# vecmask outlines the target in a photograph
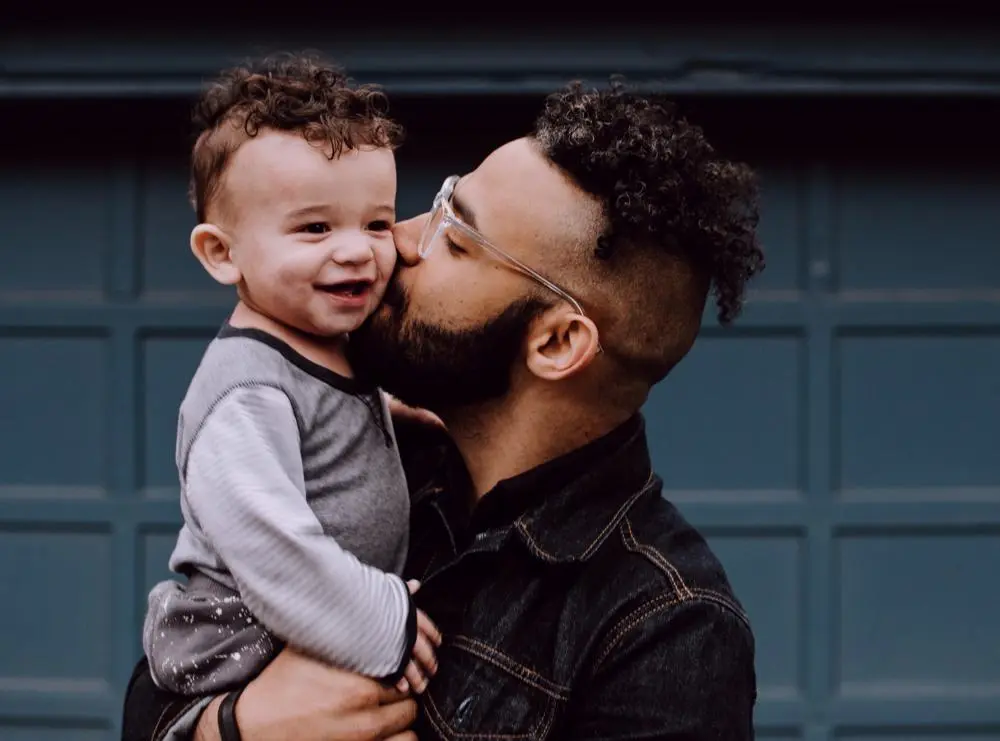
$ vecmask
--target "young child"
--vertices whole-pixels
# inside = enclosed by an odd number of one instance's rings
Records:
[[[413,605],[408,587],[399,576],[407,553],[409,499],[386,404],[378,389],[353,376],[343,352],[347,337],[378,305],[397,257],[392,234],[396,191],[395,152],[402,130],[383,114],[381,93],[351,84],[338,70],[307,57],[291,56],[225,72],[206,92],[195,110],[201,131],[192,152],[192,198],[199,222],[189,238],[194,254],[216,282],[237,287],[238,305],[204,354],[180,408],[176,449],[184,523],[168,565],[188,582],[163,581],[150,592],[142,642],[156,684],[182,694],[215,693],[240,686],[257,674],[286,643],[335,665],[419,692],[433,670],[438,631]]]

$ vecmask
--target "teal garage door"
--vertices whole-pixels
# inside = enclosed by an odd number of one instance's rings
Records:
[[[748,608],[758,634],[761,739],[994,739],[1000,737],[1000,604],[995,575],[1000,559],[1000,162],[994,140],[1000,121],[998,106],[936,102],[702,100],[697,108],[717,140],[761,166],[765,187],[764,234],[770,265],[741,324],[722,332],[708,316],[704,337],[646,408],[655,459],[672,497],[711,538]],[[186,247],[193,216],[185,202],[187,111],[183,103],[36,102],[3,103],[4,136],[0,141],[0,493],[0,728],[2,741],[103,741],[116,738],[122,690],[139,651],[138,633],[147,586],[163,576],[179,518],[172,455],[177,404],[201,352],[231,303],[203,274]],[[467,98],[396,100],[396,110],[412,128],[401,158],[401,213],[422,211],[445,174],[470,169],[491,146],[527,130],[537,99]]]

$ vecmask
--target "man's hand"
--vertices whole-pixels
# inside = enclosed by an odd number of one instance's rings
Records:
[[[395,419],[416,422],[445,429],[443,421],[433,413],[425,409],[413,407],[405,404],[395,397],[390,394],[383,392],[386,398],[387,406],[391,416]]]
[[[329,666],[286,647],[246,688],[236,705],[236,720],[244,741],[338,741],[342,739],[354,741],[390,739],[394,741],[415,741],[415,735],[407,730],[416,718],[417,704],[396,690],[386,688],[373,680]],[[195,735],[195,741],[219,741],[217,714],[221,698],[216,698],[202,714]]]
[[[436,626],[422,610],[417,610],[417,635],[413,650],[413,657],[397,687],[402,692],[412,691],[418,695],[426,689],[427,683],[437,670],[436,650],[441,644],[442,637]],[[411,580],[406,583],[411,594],[416,593],[420,585],[419,581]]]

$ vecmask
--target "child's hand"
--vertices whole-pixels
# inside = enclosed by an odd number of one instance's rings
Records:
[[[405,404],[390,394],[383,392],[385,395],[389,412],[393,419],[411,421],[438,427],[445,428],[443,421],[433,413],[425,409],[413,407]]]
[[[438,629],[430,619],[422,610],[417,610],[417,635],[413,650],[412,658],[405,671],[404,676],[396,686],[403,692],[411,691],[416,694],[420,694],[425,690],[430,677],[436,673],[437,668],[436,649],[440,647],[442,638]],[[411,580],[406,582],[411,594],[416,592],[419,587],[419,582]]]

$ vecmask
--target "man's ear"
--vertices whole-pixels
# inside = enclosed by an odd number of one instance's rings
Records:
[[[190,245],[193,252],[199,261],[210,275],[218,282],[224,285],[235,285],[239,283],[242,277],[241,272],[232,259],[231,248],[231,240],[227,234],[214,224],[202,223],[193,228],[190,238]]]
[[[558,380],[574,374],[585,369],[600,351],[597,326],[587,317],[577,313],[550,312],[535,321],[528,339],[526,364],[536,376],[549,380]]]

